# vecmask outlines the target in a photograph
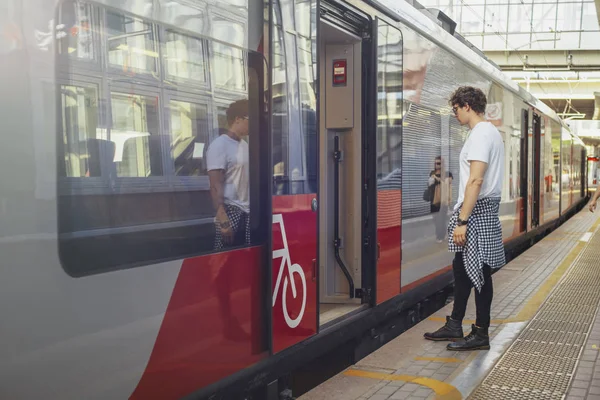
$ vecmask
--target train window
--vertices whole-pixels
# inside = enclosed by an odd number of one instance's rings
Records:
[[[202,83],[206,82],[204,46],[202,40],[185,35],[179,34],[167,29],[165,43],[165,67],[167,76],[171,79],[183,79]]]
[[[73,58],[85,60],[90,60],[95,57],[94,52],[95,47],[93,23],[92,9],[89,4],[74,2],[76,3],[68,3],[60,7],[59,11],[61,23],[57,29],[58,47],[59,54],[68,55]]]
[[[108,61],[111,66],[122,68],[124,72],[145,73],[157,74],[157,69],[158,55],[155,37],[154,25],[137,18],[122,14],[106,11],[106,36],[108,52]]]
[[[311,7],[311,2],[301,5],[296,3],[297,8],[293,8],[293,3],[274,2],[274,16],[273,43],[274,61],[272,67],[273,90],[272,97],[273,157],[274,193],[278,195],[309,193],[317,192],[317,156],[316,91],[315,73],[316,63],[315,58],[316,44],[314,39],[317,35],[306,35],[316,29],[310,18],[311,13],[304,12]],[[290,32],[283,29],[282,18],[291,18],[295,14],[296,32]]]
[[[205,150],[207,149],[209,136],[208,131],[209,116],[207,105],[193,103],[184,101],[170,100],[169,106],[171,137],[171,153],[175,168],[175,174],[179,176],[193,176],[204,175]]]
[[[402,37],[400,31],[388,25],[382,25],[378,30],[378,72],[377,76],[378,95],[377,112],[378,116],[377,135],[377,176],[381,178],[394,173],[401,179],[402,155],[402,112],[403,108],[402,93]],[[396,179],[396,187],[385,187],[389,189],[401,190],[400,179]]]
[[[110,131],[109,140],[115,144],[115,151],[114,160],[118,177],[142,177],[162,175],[162,163],[160,141],[156,139],[159,133],[158,110],[158,98],[154,97],[113,92],[111,96],[112,126]]]
[[[96,177],[101,175],[98,163],[94,162],[95,157],[91,154],[99,150],[95,145],[98,139],[101,139],[101,132],[98,128],[99,123],[97,106],[98,96],[96,87],[86,87],[70,85],[60,85],[60,97],[62,124],[63,128],[62,135],[62,140],[64,155],[64,167],[62,175],[68,177]]]
[[[243,73],[241,73],[244,69],[244,60],[242,50],[234,47],[217,42],[213,42],[213,59],[214,65],[213,70],[215,77],[215,83],[217,87],[232,90],[245,90],[246,84]],[[243,24],[228,20],[215,19],[213,22],[213,33],[215,37],[219,37],[224,39],[231,43],[236,43],[240,45],[244,44],[244,33],[245,29]]]
[[[92,16],[104,16],[106,22],[95,34],[92,49],[102,49],[105,54],[96,54],[97,58],[106,61],[92,68],[73,57],[57,59],[58,102],[62,125],[57,137],[59,151],[58,216],[59,250],[62,265],[71,276],[79,276],[264,243],[271,226],[268,183],[270,178],[269,157],[260,157],[270,142],[265,103],[265,66],[263,55],[223,42],[216,43],[207,38],[180,31],[175,27],[107,10],[95,5],[80,6]],[[209,181],[215,179],[226,186],[220,208],[209,190]],[[223,235],[224,217],[233,222],[237,233],[231,241]],[[217,83],[236,90],[219,91],[214,89]],[[155,40],[162,37],[162,46],[157,46]]]

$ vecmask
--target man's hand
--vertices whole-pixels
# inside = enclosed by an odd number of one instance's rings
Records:
[[[453,240],[456,245],[461,246],[461,247],[465,245],[467,240],[466,241],[467,226],[465,225],[463,226],[456,226],[454,230],[453,236]]]
[[[220,207],[217,213],[216,218],[220,228],[224,243],[229,244],[232,242],[233,236],[233,232],[231,224],[229,219],[223,207]]]
[[[589,211],[593,213],[595,211],[596,207],[597,199],[595,202],[594,199],[590,202],[589,207]]]

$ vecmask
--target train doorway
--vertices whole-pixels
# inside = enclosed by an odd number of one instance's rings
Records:
[[[362,54],[364,37],[358,27],[341,18],[342,14],[337,12],[336,6],[323,2],[321,6],[318,41],[320,86],[319,143],[319,274],[320,312],[319,321],[321,326],[332,324],[363,307],[361,299],[357,295],[357,289],[362,287],[362,198],[363,192],[361,188],[363,127],[362,114],[363,94],[362,79]]]
[[[541,116],[534,112],[532,120],[533,140],[533,185],[532,208],[531,228],[534,228],[540,225],[540,210],[541,188],[541,183],[543,179],[542,172],[540,168],[541,150]]]

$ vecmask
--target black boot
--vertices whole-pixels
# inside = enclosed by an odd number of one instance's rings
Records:
[[[480,328],[472,324],[472,329],[471,333],[461,340],[448,344],[447,349],[453,351],[485,350],[489,350],[490,348],[488,330],[488,328]]]
[[[431,333],[429,332],[424,334],[424,338],[428,340],[439,341],[451,340],[452,341],[464,338],[463,337],[462,322],[453,320],[447,315],[445,325],[436,331]]]

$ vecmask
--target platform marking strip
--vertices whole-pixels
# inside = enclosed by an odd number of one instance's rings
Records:
[[[388,374],[354,369],[349,369],[343,373],[344,375],[382,380],[397,381],[405,381],[425,386],[434,391],[436,400],[462,400],[462,394],[453,386],[444,382],[436,380],[431,378],[405,375]]]
[[[587,242],[589,242],[593,234],[592,232],[586,232],[580,239],[580,241]]]
[[[414,360],[417,361],[429,361],[433,362],[452,363],[459,363],[463,362],[463,360],[456,358],[433,357],[432,357],[415,357]]]

